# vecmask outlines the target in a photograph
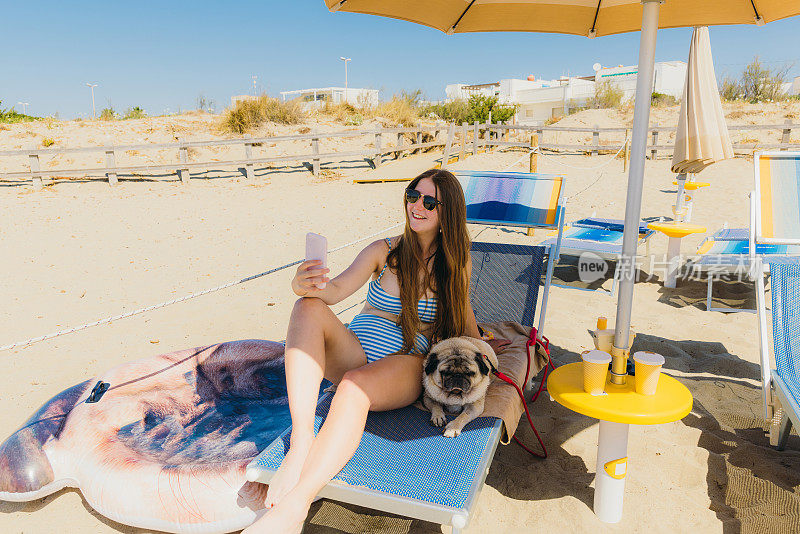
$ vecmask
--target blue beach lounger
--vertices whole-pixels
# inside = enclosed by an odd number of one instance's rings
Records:
[[[763,278],[769,271],[770,259],[800,255],[800,152],[765,151],[754,153],[754,175],[755,189],[750,195],[750,225],[748,229],[721,229],[701,244],[697,252],[699,257],[689,263],[690,268],[708,272],[707,310],[728,312],[753,310],[722,308],[712,308],[711,302],[714,273],[720,274],[728,272],[746,272],[748,277],[757,282],[756,297],[763,292]]]
[[[429,413],[413,406],[386,412],[370,412],[363,437],[353,457],[336,477],[320,492],[319,496],[386,512],[451,526],[456,534],[468,524],[503,430],[502,420],[494,417],[480,417],[467,425],[457,438],[445,438],[441,428],[431,426]],[[471,298],[478,322],[483,324],[511,320],[528,327],[533,327],[543,269],[546,274],[539,318],[540,333],[544,322],[547,294],[552,273],[553,253],[545,263],[544,257],[550,250],[542,246],[473,242],[472,254]],[[562,178],[536,174],[483,172],[458,174],[467,198],[467,216],[470,223],[507,225],[556,229],[563,225]],[[248,479],[268,483],[288,450],[290,428],[248,466]],[[330,396],[324,396],[317,405],[316,430],[320,428],[330,406]],[[540,370],[535,367],[530,371],[534,375]]]
[[[707,276],[707,288],[706,307],[707,311],[717,311],[729,313],[736,312],[755,312],[755,309],[737,308],[716,308],[712,306],[713,284],[715,280],[722,276],[740,274],[752,279],[751,255],[749,253],[749,228],[737,228],[733,229],[723,228],[706,238],[699,246],[696,252],[696,257],[687,262],[687,266],[691,271],[699,273],[704,272]],[[800,254],[800,246],[794,245],[760,243],[755,245],[756,255],[783,256],[793,254]]]
[[[578,255],[584,252],[591,252],[604,259],[612,261],[618,261],[622,253],[622,248],[624,220],[589,217],[565,225],[560,247],[560,254]],[[639,234],[638,245],[645,244],[648,248],[647,254],[649,255],[649,239],[656,232],[648,229],[646,223],[641,223],[639,227]],[[540,244],[546,246],[553,246],[558,236],[550,236]],[[613,295],[616,285],[616,277],[612,283],[612,287],[609,293]]]

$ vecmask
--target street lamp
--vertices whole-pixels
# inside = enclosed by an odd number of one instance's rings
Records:
[[[344,61],[345,69],[345,103],[347,103],[348,99],[348,81],[347,62],[351,61],[351,58],[341,57],[339,59]]]
[[[96,118],[95,98],[94,97],[94,89],[99,84],[91,84],[87,82],[86,86],[90,87],[91,91],[92,99],[93,119]]]
[[[24,116],[27,112],[27,107],[29,104],[29,103],[20,101],[16,103],[23,106],[23,114]]]

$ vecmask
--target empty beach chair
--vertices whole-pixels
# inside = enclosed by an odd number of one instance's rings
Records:
[[[589,217],[565,225],[558,254],[576,255],[577,256],[585,252],[591,252],[606,260],[617,262],[622,255],[622,248],[624,220]],[[640,223],[638,245],[644,244],[647,248],[646,253],[649,257],[649,239],[656,232],[647,228],[647,223]],[[540,244],[546,246],[553,246],[557,238],[556,234],[548,237]],[[609,294],[613,295],[616,285],[616,277],[614,277]]]
[[[452,526],[455,534],[466,526],[472,514],[497,446],[503,434],[503,420],[495,417],[480,417],[467,425],[457,438],[445,438],[441,429],[430,425],[430,414],[413,405],[402,409],[369,414],[364,434],[354,456],[334,479],[320,492],[320,496],[396,514]],[[515,321],[529,329],[533,327],[543,269],[546,273],[539,318],[540,335],[543,326],[553,261],[553,250],[543,246],[474,242],[472,248],[471,297],[477,320],[481,324]],[[467,200],[468,222],[554,229],[563,225],[562,177],[517,173],[465,173],[459,175]],[[288,449],[290,428],[248,466],[248,479],[269,483]],[[318,405],[315,428],[320,429],[329,408],[330,396],[325,396]],[[539,371],[541,362],[532,357],[530,363],[533,376]]]
[[[752,312],[757,311],[750,309],[712,308],[712,289],[715,278],[727,274],[744,275],[762,285],[756,287],[757,298],[773,258],[800,255],[800,163],[800,152],[765,151],[754,153],[754,173],[755,189],[750,195],[750,228],[723,228],[705,240],[697,250],[697,257],[688,262],[688,267],[696,272],[708,273],[707,310],[727,312],[747,311]]]
[[[799,335],[798,314],[800,310],[798,303],[798,265],[800,257],[795,254],[763,256],[757,252],[760,245],[788,245],[794,247],[800,245],[800,152],[776,152],[758,152],[754,156],[755,188],[751,195],[749,254],[756,277],[756,297],[759,322],[762,386],[766,419],[770,424],[770,442],[782,448],[785,443],[791,424],[798,425],[798,405],[800,381],[798,350]],[[771,274],[773,341],[776,369],[772,370],[770,364],[765,299],[764,271]]]
[[[714,308],[712,304],[713,286],[714,281],[722,277],[731,276],[743,277],[749,280],[756,280],[752,264],[752,256],[749,252],[749,228],[737,228],[733,229],[723,228],[706,238],[699,246],[696,252],[696,256],[687,262],[687,269],[696,274],[705,273],[707,281],[707,290],[706,307],[707,311],[734,312],[755,312],[755,309],[739,308]],[[800,254],[800,246],[794,245],[760,243],[755,246],[756,254],[762,256],[780,256]]]

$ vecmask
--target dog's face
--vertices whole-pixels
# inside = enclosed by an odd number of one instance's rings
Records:
[[[426,393],[435,400],[443,404],[452,405],[471,403],[485,393],[490,381],[490,369],[484,358],[485,354],[495,366],[496,357],[490,346],[483,341],[468,337],[459,337],[443,340],[432,347],[425,361],[423,383]]]

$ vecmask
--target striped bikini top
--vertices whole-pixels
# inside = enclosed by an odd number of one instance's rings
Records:
[[[378,277],[369,283],[366,301],[375,308],[396,315],[400,315],[402,308],[400,298],[392,295],[385,291],[381,285],[380,281],[389,264],[385,264]],[[421,322],[430,323],[434,321],[437,307],[437,300],[435,297],[430,299],[419,299],[417,307],[418,316]],[[387,243],[391,247],[389,240],[387,239]]]

